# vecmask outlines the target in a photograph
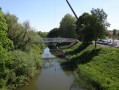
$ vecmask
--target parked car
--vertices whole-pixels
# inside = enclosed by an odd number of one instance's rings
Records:
[[[103,42],[104,45],[107,45],[111,42],[106,40],[104,41]]]
[[[108,43],[109,46],[113,45],[112,44],[112,42]]]
[[[115,42],[113,42],[111,46],[116,46],[118,44]]]
[[[116,46],[117,44],[117,42],[112,42],[107,45],[111,46]]]
[[[97,43],[99,44],[103,44],[103,41],[102,40],[98,40]]]
[[[107,45],[112,41],[106,40],[99,40],[97,43],[100,44]]]

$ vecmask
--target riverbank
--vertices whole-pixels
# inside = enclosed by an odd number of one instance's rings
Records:
[[[17,50],[11,51],[10,50],[9,55],[11,59],[7,65],[7,68],[10,68],[6,70],[6,76],[7,74],[6,78],[7,77],[6,79],[2,79],[3,77],[0,79],[2,83],[1,83],[0,84],[0,90],[17,90],[17,88],[21,86],[28,85],[28,84],[32,78],[37,74],[35,73],[39,73],[40,71],[41,66],[42,68],[42,61],[41,57],[42,49],[40,46],[41,45],[32,44],[29,46],[27,46],[27,50],[21,51],[23,50]],[[1,89],[1,86],[2,84],[4,85]]]
[[[40,74],[42,69],[41,69],[36,72],[38,73],[35,73],[35,74],[31,80],[29,81],[27,85],[23,85],[23,86],[17,88],[16,90],[36,90],[36,83]]]
[[[84,87],[89,90],[118,90],[119,88],[119,49],[117,48],[109,48],[97,47],[97,49],[94,49],[94,45],[84,45],[80,43],[68,49],[65,49],[65,53],[66,55],[67,61],[62,64],[68,64],[76,68],[77,72],[76,77],[77,80],[79,85],[82,87]]]

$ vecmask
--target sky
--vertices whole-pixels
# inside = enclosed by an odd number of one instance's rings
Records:
[[[59,27],[60,23],[60,22],[64,16],[68,13],[74,16],[72,12],[66,2],[66,0],[0,0],[0,6],[2,9],[4,13],[8,12],[15,15],[19,18],[19,22],[22,23],[26,20],[28,20],[30,21],[30,25],[36,29],[38,31],[47,32],[54,28]],[[107,20],[111,25],[109,29],[111,30],[114,29],[119,29],[119,0],[69,0],[69,1],[77,15],[78,16],[82,15],[85,12],[89,12],[93,9],[91,8],[99,8],[104,10],[108,15]]]

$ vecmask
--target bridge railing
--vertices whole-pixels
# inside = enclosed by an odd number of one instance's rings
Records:
[[[72,38],[41,38],[37,40],[34,41],[37,42],[46,42],[44,43],[53,42],[60,42],[58,43],[65,42],[75,42],[79,40]]]

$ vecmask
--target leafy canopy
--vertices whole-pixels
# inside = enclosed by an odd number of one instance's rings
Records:
[[[101,9],[92,9],[91,12],[91,14],[87,13],[85,13],[79,17],[78,21],[77,22],[77,32],[79,36],[80,39],[85,43],[89,43],[93,41],[94,40],[96,42],[98,38],[103,38],[105,36],[107,27],[109,26],[108,22],[106,21],[107,19],[107,14],[102,10],[104,9],[99,10]]]

